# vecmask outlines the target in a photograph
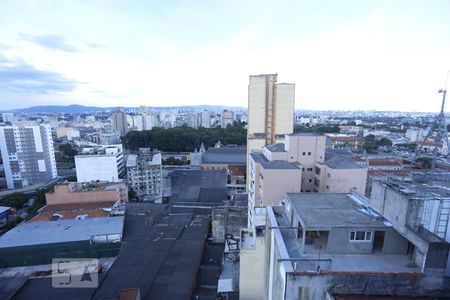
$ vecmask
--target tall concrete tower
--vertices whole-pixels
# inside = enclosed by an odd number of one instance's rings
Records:
[[[125,136],[128,132],[127,114],[121,109],[119,108],[117,111],[113,112],[112,117],[112,126],[115,131],[120,133],[120,136]]]
[[[248,177],[249,171],[248,164],[250,151],[259,150],[265,145],[280,142],[284,142],[284,135],[293,133],[294,119],[295,95],[295,84],[291,83],[277,83],[277,74],[262,74],[260,75],[252,75],[249,77],[248,96],[248,117],[247,140],[247,187],[248,185]]]

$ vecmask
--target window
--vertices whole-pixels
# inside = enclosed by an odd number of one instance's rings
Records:
[[[321,169],[317,167],[315,167],[315,174],[320,175],[321,171]]]
[[[308,152],[308,156],[311,156],[311,152]]]
[[[313,171],[313,168],[307,168],[307,171]]]
[[[302,152],[302,155],[305,156],[306,154],[306,152]]]
[[[372,232],[370,231],[354,231],[350,232],[350,241],[359,241],[366,242],[364,241],[370,242],[372,239]]]

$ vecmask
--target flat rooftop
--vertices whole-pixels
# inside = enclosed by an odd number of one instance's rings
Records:
[[[29,222],[23,223],[7,232],[0,238],[0,248],[16,247],[43,244],[54,244],[67,242],[82,241],[90,240],[91,236],[101,235],[122,234],[124,221],[124,217],[117,217],[93,218],[79,220],[65,220],[51,221]]]
[[[170,205],[139,203],[128,203],[126,212],[125,225],[122,247],[119,255],[93,295],[91,299],[117,299],[121,289],[132,288],[139,288],[143,299],[190,299],[195,287],[197,276],[210,223],[210,217],[197,215],[188,210],[174,209]]]
[[[299,164],[295,163],[291,163],[283,160],[277,160],[271,161],[267,160],[265,156],[262,153],[254,152],[250,154],[254,161],[261,164],[262,165],[264,169],[299,169],[301,168]]]
[[[272,152],[288,152],[285,149],[285,145],[282,143],[275,143],[277,144],[266,145],[265,147]]]
[[[293,206],[297,214],[301,219],[307,230],[328,230],[339,227],[372,228],[382,228],[391,227],[391,225],[373,211],[356,202],[347,193],[288,193],[287,198]]]
[[[331,272],[378,273],[416,273],[421,270],[409,259],[407,255],[386,255],[381,253],[365,254],[334,254],[324,253],[324,249],[311,249],[305,253],[302,250],[301,241],[297,236],[297,231],[290,229],[279,229],[281,236],[280,243],[285,246],[287,256],[282,258],[290,259],[293,269],[298,272],[307,272],[316,273],[318,265],[322,271]],[[289,226],[289,222],[284,214],[276,216],[276,223],[271,226]],[[317,217],[321,220],[325,221],[325,218]],[[318,262],[319,254],[322,261]]]
[[[411,195],[411,197],[426,198],[450,198],[450,173],[446,172],[444,173],[440,173],[424,175],[416,175],[414,179],[403,180],[403,178],[392,178],[381,180],[385,183],[390,187],[395,190],[406,195]]]
[[[169,199],[169,203],[190,203],[190,204],[202,202],[204,204],[210,203],[213,204],[222,204],[223,200],[227,200],[227,189],[226,185],[227,181],[226,170],[206,170],[184,169],[178,169],[171,172],[169,175],[171,183],[171,195]]]

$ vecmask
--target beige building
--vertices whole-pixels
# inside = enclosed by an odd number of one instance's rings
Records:
[[[224,128],[225,128],[229,125],[232,126],[235,119],[235,114],[233,111],[229,110],[223,110],[221,117],[221,127]]]
[[[285,134],[289,134],[293,132],[295,97],[295,84],[289,83],[277,83],[277,74],[262,74],[260,75],[251,75],[249,79],[248,94],[248,112],[247,145],[247,160],[252,150],[260,150],[263,146],[283,141]],[[248,167],[247,174],[249,174]]]
[[[55,185],[53,191],[46,193],[46,199],[47,205],[56,205],[63,204],[84,203],[111,202],[111,201],[124,203],[128,201],[128,189],[126,185],[122,183],[108,184],[103,184],[81,183],[71,182],[69,183]]]
[[[263,224],[264,220],[260,220],[257,208],[272,205],[279,205],[282,198],[286,193],[295,192],[314,192],[345,193],[352,189],[364,194],[367,177],[367,168],[356,164],[349,153],[341,151],[325,151],[325,136],[307,133],[285,135],[285,143],[281,143],[264,146],[262,152],[254,152],[250,154],[249,167],[249,186],[248,190],[249,210],[249,228],[254,228]]]

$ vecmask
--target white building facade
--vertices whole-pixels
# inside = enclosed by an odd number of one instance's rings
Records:
[[[47,124],[38,126],[8,126],[0,127],[0,145],[8,188],[15,189],[25,187],[37,183],[42,183],[47,182],[57,177],[57,173],[52,134],[50,125]]]

